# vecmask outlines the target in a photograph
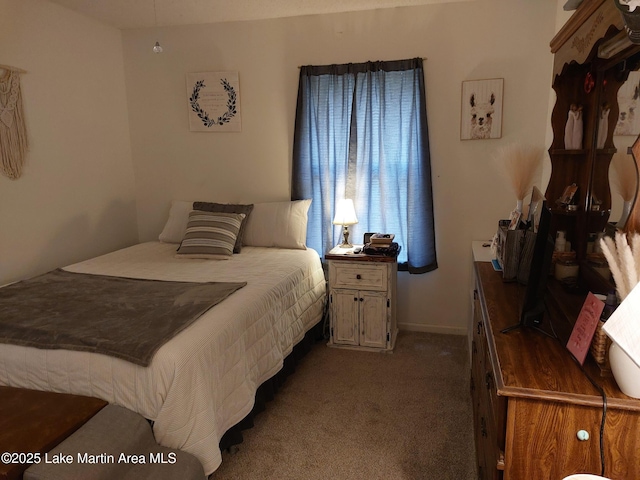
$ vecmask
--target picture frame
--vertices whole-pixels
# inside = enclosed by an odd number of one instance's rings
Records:
[[[241,132],[241,126],[239,83],[238,72],[210,72],[186,73],[187,94],[189,113],[189,130],[197,132]]]
[[[568,205],[572,202],[575,195],[578,187],[575,183],[573,183],[565,188],[561,197],[560,196],[559,203],[562,205]]]
[[[518,228],[522,214],[521,212],[516,209],[514,209],[511,213],[509,219],[509,223],[508,230],[515,230]]]
[[[461,108],[460,140],[498,139],[502,137],[502,125],[504,78],[494,78],[492,79],[462,81]]]

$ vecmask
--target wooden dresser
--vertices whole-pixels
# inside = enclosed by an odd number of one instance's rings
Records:
[[[524,294],[524,287],[515,283],[503,283],[501,274],[493,270],[491,262],[474,262],[475,283],[472,330],[471,392],[474,410],[476,448],[479,478],[513,480],[544,479],[560,480],[573,473],[601,474],[600,445],[600,429],[603,410],[602,397],[564,347],[581,303],[581,298],[557,292],[547,298],[550,310],[542,325],[548,331],[551,321],[562,340],[558,341],[531,329],[520,329],[504,334],[501,330],[518,322],[520,304]],[[594,361],[589,357],[584,368],[604,390],[608,399],[603,448],[606,469],[605,476],[614,480],[640,480],[640,402],[621,393],[611,377],[602,377]]]

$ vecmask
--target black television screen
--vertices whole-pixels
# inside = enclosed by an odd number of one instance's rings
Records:
[[[504,330],[503,333],[522,326],[536,327],[541,324],[545,310],[544,302],[547,284],[547,279],[550,271],[554,247],[554,241],[550,234],[551,220],[552,213],[544,199],[537,207],[536,216],[540,214],[531,255],[524,256],[519,269],[528,269],[525,294],[521,306],[519,323]],[[528,265],[522,265],[525,261]]]

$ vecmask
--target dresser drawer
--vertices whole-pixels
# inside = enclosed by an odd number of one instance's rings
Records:
[[[329,267],[330,283],[333,288],[349,288],[382,291],[387,291],[387,275],[388,269],[387,265],[365,265],[361,263],[335,262],[331,262]]]

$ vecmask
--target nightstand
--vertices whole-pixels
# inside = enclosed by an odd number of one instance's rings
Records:
[[[353,253],[356,246],[352,248],[334,248],[324,257],[328,264],[329,278],[330,322],[330,336],[328,346],[363,350],[389,352],[393,350],[398,332],[396,314],[397,256],[368,255],[363,253]]]

